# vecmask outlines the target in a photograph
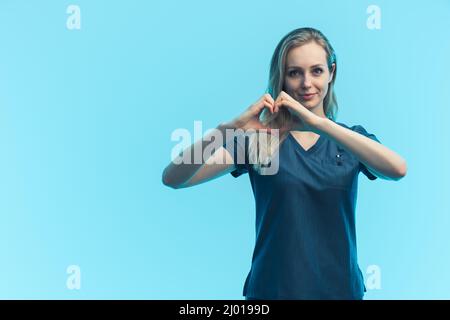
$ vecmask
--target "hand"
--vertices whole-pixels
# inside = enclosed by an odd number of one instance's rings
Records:
[[[279,112],[278,111],[280,107],[286,107],[289,111],[295,117],[299,119],[299,125],[295,126],[292,130],[307,131],[311,131],[316,132],[319,125],[323,119],[322,117],[318,116],[309,110],[300,103],[285,92],[281,91],[274,103],[275,112]]]
[[[274,111],[274,101],[271,95],[267,93],[262,96],[262,97],[249,107],[240,115],[231,122],[232,126],[238,129],[243,129],[244,131],[249,129],[253,129],[257,130],[266,129],[269,134],[271,129],[271,128],[262,123],[259,118],[262,112],[266,107],[273,115]]]

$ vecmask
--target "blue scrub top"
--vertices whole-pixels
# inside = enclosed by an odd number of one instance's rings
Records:
[[[261,175],[256,172],[248,160],[248,148],[249,140],[247,135],[244,146],[236,136],[233,143],[223,144],[233,157],[237,169],[230,173],[236,178],[248,172],[256,204],[256,238],[251,267],[243,287],[243,295],[251,298],[264,299],[362,299],[365,291],[363,275],[358,265],[355,226],[355,210],[357,195],[358,175],[361,171],[371,180],[376,179],[359,160],[332,140],[322,135],[310,149],[306,150],[300,145],[290,132],[279,147],[279,171],[273,175]],[[360,125],[349,127],[344,124],[336,123],[379,142],[375,135],[369,133]],[[245,157],[245,163],[238,163],[239,157]]]

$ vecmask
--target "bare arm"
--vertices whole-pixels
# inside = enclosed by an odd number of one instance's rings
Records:
[[[383,145],[363,135],[341,126],[327,119],[322,119],[317,127],[321,132],[331,138],[358,157],[360,161],[364,164],[371,173],[380,178],[391,180],[398,180],[404,177],[407,171],[407,165],[405,160],[396,153]]]
[[[175,189],[188,187],[211,180],[234,170],[235,168],[232,155],[223,147],[218,148],[208,159],[201,159],[200,163],[195,163],[193,158],[197,150],[200,155],[210,143],[214,143],[211,139],[213,135],[221,135],[223,142],[228,138],[226,134],[228,128],[232,131],[238,129],[245,131],[248,129],[260,130],[259,129],[271,130],[260,122],[259,117],[264,108],[269,109],[273,114],[273,99],[269,94],[265,94],[244,111],[241,115],[229,122],[222,123],[216,127],[216,132],[211,132],[185,150],[164,169],[162,177],[162,181],[165,185]],[[186,159],[186,155],[190,155],[190,159]],[[181,159],[189,160],[182,163]]]
[[[221,176],[234,170],[235,168],[232,157],[228,151],[222,147],[218,148],[211,157],[205,159],[201,158],[201,163],[194,163],[194,155],[197,149],[198,153],[203,155],[203,151],[211,143],[212,133],[206,135],[186,149],[164,169],[162,179],[164,184],[175,189],[184,188],[205,182]],[[220,134],[226,139],[226,129],[235,129],[231,124],[223,123],[216,127],[216,135]],[[185,163],[179,163],[183,158]],[[185,156],[189,153],[190,157]]]
[[[302,130],[302,126],[307,131],[312,131],[321,135],[324,134],[346,149],[353,153],[367,168],[374,175],[383,179],[398,180],[404,177],[407,171],[407,165],[405,160],[399,155],[393,151],[379,143],[355,131],[345,128],[326,118],[320,117],[309,110],[285,92],[282,91],[274,104],[275,109],[282,107],[286,107],[302,120],[302,125],[297,129]]]

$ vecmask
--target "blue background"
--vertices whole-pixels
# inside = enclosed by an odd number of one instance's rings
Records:
[[[47,299],[242,299],[242,287],[250,267],[255,235],[254,201],[247,175],[236,179],[230,175],[187,189],[175,190],[165,187],[161,181],[162,171],[169,162],[175,142],[169,138],[175,129],[185,128],[192,132],[195,120],[202,120],[204,131],[239,114],[266,91],[270,59],[277,43],[288,31],[309,25],[320,30],[329,38],[337,53],[338,65],[336,89],[340,110],[337,120],[349,125],[360,124],[407,160],[409,172],[403,180],[396,182],[379,179],[373,182],[361,175],[357,211],[358,259],[364,275],[369,265],[379,265],[381,272],[381,289],[368,291],[365,299],[450,299],[450,258],[448,252],[450,220],[449,187],[450,42],[448,32],[450,25],[450,0],[408,1],[217,1],[23,1],[1,0],[0,8],[0,298]],[[381,30],[371,30],[366,27],[367,7],[373,3],[381,8]],[[81,30],[69,30],[66,26],[67,8],[72,3],[81,8]],[[68,265],[78,265],[81,269],[81,290],[69,290],[66,286]]]

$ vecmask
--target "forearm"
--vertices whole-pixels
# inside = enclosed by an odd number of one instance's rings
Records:
[[[177,156],[164,170],[162,179],[164,184],[176,188],[181,186],[192,178],[195,174],[205,163],[208,159],[204,159],[203,151],[212,143],[216,142],[212,136],[222,135],[220,136],[225,139],[227,129],[236,129],[231,123],[221,123],[214,129],[217,131],[208,133]]]
[[[333,140],[345,149],[349,151],[353,154],[373,173],[382,178],[396,180],[402,178],[406,173],[406,162],[403,158],[393,151],[381,144],[352,130],[343,127],[328,119],[321,119],[317,127],[318,131]]]

